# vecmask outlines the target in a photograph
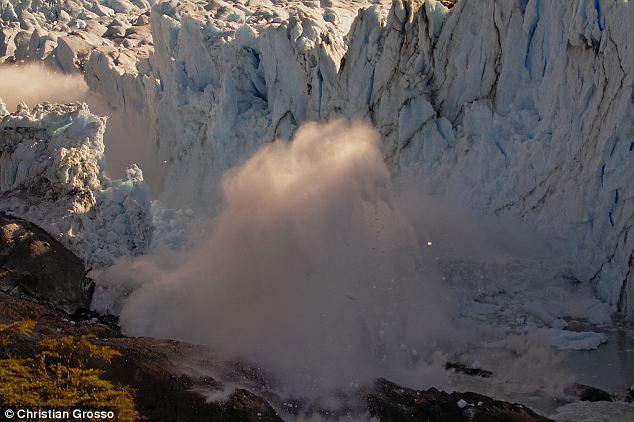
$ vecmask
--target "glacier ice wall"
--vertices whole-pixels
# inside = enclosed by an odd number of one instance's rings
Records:
[[[395,1],[387,15],[377,5],[360,12],[350,31],[344,57],[338,44],[315,38],[309,49],[298,50],[298,23],[290,18],[285,26],[266,28],[246,45],[232,46],[242,54],[225,55],[228,47],[203,37],[204,31],[189,18],[178,21],[155,8],[153,14],[156,49],[154,60],[161,72],[162,96],[182,95],[179,106],[192,107],[187,135],[179,143],[182,154],[170,153],[172,168],[199,173],[173,176],[178,187],[178,180],[207,180],[212,187],[224,168],[247,156],[257,142],[284,135],[305,119],[323,119],[339,115],[370,120],[384,134],[383,148],[395,171],[417,171],[422,182],[459,197],[482,211],[518,216],[533,225],[545,227],[568,244],[577,263],[573,275],[596,286],[600,294],[628,319],[634,317],[633,246],[629,231],[634,221],[632,180],[634,175],[634,90],[633,83],[634,7],[626,1],[459,1],[451,10],[436,1],[414,3]],[[178,132],[184,127],[177,122],[168,121]],[[201,58],[202,51],[209,51],[209,58]]]
[[[153,9],[151,18],[153,36],[156,40],[151,72],[161,82],[151,90],[150,114],[155,117],[155,126],[161,155],[169,160],[169,179],[175,182],[167,186],[163,198],[173,202],[194,202],[202,198],[213,198],[221,176],[229,169],[253,153],[260,145],[280,137],[289,138],[300,121],[321,119],[322,115],[322,101],[337,74],[338,64],[344,52],[342,35],[320,15],[306,15],[304,10],[276,8],[274,13],[258,10],[243,19],[253,24],[226,25],[224,8],[213,11],[217,18],[203,22],[193,12],[163,3]],[[186,180],[198,180],[202,182],[192,185]]]
[[[470,205],[485,212],[516,216],[535,226],[545,227],[568,245],[575,259],[574,277],[593,284],[601,295],[628,319],[634,317],[633,283],[634,249],[629,231],[634,221],[632,177],[634,173],[634,89],[633,84],[634,6],[624,1],[553,1],[459,1],[449,13],[432,0],[419,5],[395,2],[384,25],[371,10],[361,13],[353,26],[343,68],[338,74],[334,112],[372,120],[384,136],[384,147],[396,171],[415,171],[434,188],[462,197]]]
[[[521,0],[395,1],[391,4],[349,0],[321,2],[265,1],[248,3],[221,0],[205,5],[190,1],[153,4],[148,19],[143,3],[111,15],[106,9],[72,12],[67,24],[75,32],[57,36],[57,29],[39,28],[27,14],[20,14],[0,35],[0,46],[18,56],[42,60],[67,72],[81,67],[91,88],[107,97],[112,106],[143,115],[154,137],[161,162],[166,161],[168,183],[161,199],[171,204],[214,205],[218,183],[225,170],[244,161],[261,145],[279,137],[288,139],[302,121],[346,117],[371,121],[383,135],[382,147],[394,174],[414,174],[426,189],[457,197],[479,211],[514,217],[546,230],[569,247],[575,265],[572,276],[595,287],[602,297],[625,317],[634,319],[634,250],[629,232],[633,222],[632,185],[634,150],[633,25],[634,5],[626,0]],[[96,15],[103,25],[83,25]]]
[[[22,105],[11,115],[0,105],[0,210],[32,221],[52,234],[79,256],[90,266],[102,266],[110,264],[115,257],[125,255],[137,255],[145,252],[150,242],[152,231],[148,187],[144,184],[141,170],[136,165],[129,168],[126,180],[110,180],[104,173],[103,136],[106,119],[92,115],[85,104],[55,105],[44,103],[31,110]]]
[[[634,146],[633,36],[634,6],[622,0],[550,2],[535,0],[458,1],[451,10],[437,1],[405,2],[398,0],[388,9],[375,5],[359,12],[343,45],[341,41],[345,25],[333,29],[326,20],[298,8],[281,16],[254,13],[230,27],[214,9],[200,14],[164,3],[152,8],[152,29],[155,49],[146,70],[154,89],[137,89],[150,100],[142,100],[154,118],[160,147],[169,159],[170,187],[164,196],[183,203],[211,197],[224,170],[245,159],[259,145],[278,137],[289,137],[300,122],[342,116],[370,120],[384,136],[383,147],[394,172],[417,172],[422,183],[435,190],[458,196],[481,212],[512,215],[546,229],[569,245],[575,263],[574,276],[595,286],[602,297],[628,318],[634,317],[632,236],[628,235],[633,222],[632,189]],[[94,68],[102,55],[92,55]]]

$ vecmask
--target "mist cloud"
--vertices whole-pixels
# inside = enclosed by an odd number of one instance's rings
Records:
[[[165,264],[163,258],[148,257],[136,262],[116,265],[103,280],[132,282],[137,288],[126,301],[120,314],[122,327],[127,334],[172,338],[209,345],[224,358],[245,358],[280,376],[282,383],[295,392],[315,394],[394,373],[401,368],[431,357],[451,333],[451,303],[433,264],[420,247],[413,228],[394,205],[390,176],[377,145],[379,135],[362,124],[349,125],[340,121],[323,125],[313,123],[301,127],[292,143],[277,142],[265,146],[243,165],[229,172],[223,180],[224,209],[216,220],[211,237],[172,264]]]
[[[108,117],[104,138],[107,172],[113,178],[125,178],[126,170],[131,164],[136,164],[142,169],[144,178],[151,190],[153,197],[162,190],[166,168],[166,161],[160,158],[152,130],[141,110],[119,109],[112,108],[102,96],[91,91],[81,100],[87,103],[94,114]]]
[[[56,103],[63,103],[82,100],[88,92],[88,87],[80,75],[70,75],[54,72],[39,64],[23,64],[19,65],[0,65],[0,96],[6,104],[9,111],[14,112],[19,103],[24,102],[30,107],[45,101]]]

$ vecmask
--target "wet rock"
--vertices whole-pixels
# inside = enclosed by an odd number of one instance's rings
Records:
[[[231,415],[232,420],[241,421],[274,421],[281,420],[277,415],[271,405],[262,398],[247,390],[243,389],[237,389],[229,398],[225,406],[227,413]]]
[[[0,213],[0,290],[27,297],[69,314],[89,306],[93,290],[93,283],[85,275],[85,271],[82,261],[46,232],[38,227],[24,220]]]
[[[183,370],[177,363],[194,354],[203,355],[209,352],[198,347],[174,341],[163,341],[146,338],[136,338],[120,337],[104,341],[105,344],[118,350],[122,354],[121,358],[114,360],[105,370],[104,377],[119,384],[128,385],[134,390],[137,409],[144,417],[154,420],[175,421],[281,421],[272,406],[262,397],[245,389],[226,385],[224,381],[197,373]],[[221,397],[215,400],[207,400],[204,393],[216,391],[223,392],[228,390],[228,397]]]
[[[459,363],[455,362],[447,362],[445,365],[445,369],[450,370],[454,370],[455,373],[459,373],[471,376],[476,376],[484,378],[488,378],[492,376],[493,372],[480,368],[474,367]]]
[[[605,401],[610,402],[614,401],[612,395],[604,390],[583,384],[578,383],[574,383],[565,388],[565,393],[570,396],[577,398],[581,401],[587,401],[592,402]]]
[[[394,421],[459,422],[546,422],[551,420],[535,413],[522,405],[499,401],[476,393],[467,392],[463,393],[455,392],[450,394],[433,388],[425,391],[414,390],[402,387],[383,379],[376,381],[373,390],[366,395],[370,415],[382,421]]]

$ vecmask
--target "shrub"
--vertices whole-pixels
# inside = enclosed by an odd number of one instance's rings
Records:
[[[120,353],[107,346],[94,345],[90,336],[73,337],[69,336],[44,338],[37,343],[34,357],[16,358],[6,354],[6,347],[14,342],[17,335],[30,335],[35,325],[34,321],[22,321],[11,324],[0,324],[0,346],[5,347],[5,357],[0,360],[0,402],[6,406],[25,406],[35,408],[45,408],[49,407],[60,408],[72,407],[109,409],[115,411],[119,420],[136,420],[138,415],[134,409],[134,402],[129,390],[113,384],[102,378],[103,371],[93,366],[100,363],[107,364]]]

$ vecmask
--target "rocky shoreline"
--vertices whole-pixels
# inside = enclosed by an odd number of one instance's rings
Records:
[[[495,400],[475,393],[447,393],[436,390],[418,391],[402,387],[382,379],[376,381],[374,385],[360,391],[359,397],[349,399],[350,407],[334,410],[301,408],[302,403],[292,405],[283,401],[275,402],[272,396],[264,398],[264,394],[252,391],[249,387],[231,386],[241,377],[247,385],[254,381],[246,379],[247,375],[234,368],[235,372],[221,374],[225,379],[196,375],[179,365],[177,361],[209,353],[204,348],[175,341],[124,337],[114,328],[94,319],[76,322],[63,313],[28,300],[0,293],[0,321],[7,323],[28,319],[37,321],[36,330],[31,337],[21,338],[12,351],[13,355],[30,356],[37,339],[52,336],[93,334],[97,344],[110,346],[122,354],[103,369],[104,377],[114,383],[130,387],[133,392],[138,412],[147,420],[178,421],[279,421],[294,417],[303,410],[333,420],[367,416],[383,421],[491,421],[544,422],[550,420],[535,413],[524,406]],[[207,401],[203,392],[215,392],[226,397],[216,401]],[[233,389],[226,394],[229,387]]]

